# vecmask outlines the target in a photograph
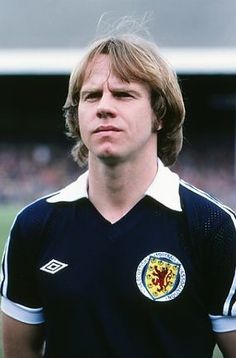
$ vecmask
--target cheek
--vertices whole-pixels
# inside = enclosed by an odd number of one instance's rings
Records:
[[[78,109],[78,114],[77,123],[79,130],[81,134],[81,136],[83,135],[85,127],[85,111],[83,107],[84,106],[79,106]]]
[[[86,133],[84,125],[83,115],[82,117],[79,113],[78,115],[77,124],[79,134],[81,139],[84,141],[84,140]]]
[[[154,113],[152,109],[151,108],[147,108],[145,109],[141,109],[138,113],[137,121],[137,125],[141,131],[150,132],[148,133],[155,131],[156,125],[157,127],[158,122]]]
[[[78,128],[80,135],[80,136],[83,140],[86,136],[86,131],[84,127],[83,120],[78,120]]]

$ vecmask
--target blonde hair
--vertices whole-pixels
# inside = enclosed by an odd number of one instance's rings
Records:
[[[183,137],[182,129],[185,115],[185,110],[181,92],[177,77],[175,73],[160,55],[158,49],[154,43],[133,35],[119,35],[117,36],[109,36],[93,43],[80,63],[73,71],[70,78],[68,94],[64,108],[67,129],[69,136],[76,139],[76,143],[72,150],[72,154],[75,161],[81,166],[87,164],[88,150],[81,139],[79,128],[78,108],[80,97],[80,91],[86,76],[88,67],[95,60],[98,55],[104,54],[108,55],[111,66],[111,71],[120,79],[127,82],[134,81],[142,82],[148,85],[150,89],[151,99],[151,105],[156,116],[156,123],[154,123],[153,128],[158,128],[158,124],[162,122],[162,127],[158,132],[158,146],[157,151],[158,155],[166,167],[174,164],[181,149]]]

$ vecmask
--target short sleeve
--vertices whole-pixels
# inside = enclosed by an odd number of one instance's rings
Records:
[[[208,239],[205,252],[204,269],[204,292],[208,306],[209,314],[215,316],[236,317],[236,222],[234,213],[227,211],[226,215],[222,216],[222,222]]]
[[[2,298],[1,307],[2,311],[18,320],[29,323],[43,323],[43,309],[37,282],[36,267],[36,250],[34,246],[32,238],[33,232],[27,233],[31,237],[30,241],[23,229],[23,223],[19,214],[14,222],[7,242],[5,248],[2,260],[1,275],[1,292]]]

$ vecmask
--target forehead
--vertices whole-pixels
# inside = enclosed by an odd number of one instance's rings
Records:
[[[83,82],[86,82],[94,78],[101,76],[101,75],[109,77],[112,73],[111,66],[111,62],[108,55],[104,55],[100,54],[102,55],[98,55],[89,61],[85,69]]]
[[[82,84],[82,88],[89,87],[96,87],[102,85],[107,82],[109,86],[120,87],[135,87],[144,88],[149,91],[149,85],[142,81],[130,79],[131,80],[126,80],[122,79],[122,76],[114,72],[112,68],[112,64],[109,55],[104,54],[100,54],[95,57],[91,60],[89,62],[85,70],[84,74],[84,78]]]

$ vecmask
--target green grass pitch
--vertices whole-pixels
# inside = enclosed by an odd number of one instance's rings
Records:
[[[0,205],[0,247],[1,255],[3,250],[5,242],[8,236],[9,231],[13,221],[16,214],[20,209],[21,207],[18,205]]]

